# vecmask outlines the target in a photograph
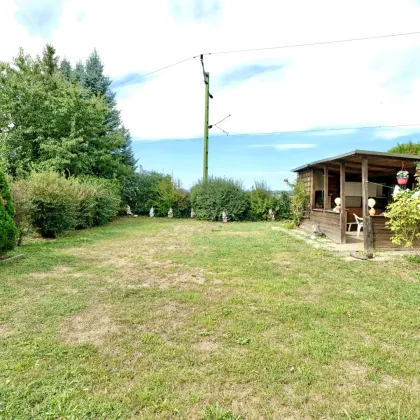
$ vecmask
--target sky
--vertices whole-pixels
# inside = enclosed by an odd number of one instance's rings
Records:
[[[203,57],[205,68],[210,74],[210,125],[230,115],[220,126],[228,135],[214,127],[210,130],[209,174],[242,180],[246,188],[250,188],[255,180],[265,180],[273,190],[285,189],[284,178],[294,179],[290,169],[312,161],[358,149],[385,151],[399,142],[420,140],[420,34],[350,42],[221,54],[216,52],[275,47],[415,32],[420,30],[420,0],[317,0],[161,0],[157,1],[133,0],[1,0],[0,60],[9,61],[21,47],[29,54],[40,54],[47,41],[55,46],[59,55],[74,63],[87,58],[93,49],[97,49],[112,80],[125,126],[131,130],[134,151],[140,165],[146,170],[164,171],[181,180],[186,189],[202,177],[204,112],[204,83],[199,54],[214,53]],[[144,77],[139,76],[184,60],[184,62]]]

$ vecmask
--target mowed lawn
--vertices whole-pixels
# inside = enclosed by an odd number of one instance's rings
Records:
[[[420,266],[401,257],[393,261],[344,261],[343,257],[327,251],[314,249],[289,234],[272,229],[273,223],[211,223],[186,220],[123,218],[106,227],[75,232],[57,240],[32,240],[22,248],[25,259],[0,265],[0,417],[8,419],[49,418],[86,418],[285,419],[325,418],[340,419],[420,419],[420,349],[419,344]]]

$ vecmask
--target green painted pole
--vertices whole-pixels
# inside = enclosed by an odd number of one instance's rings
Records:
[[[210,79],[209,73],[205,72],[205,111],[204,134],[204,142],[203,177],[203,183],[206,183],[208,180],[208,142],[209,120],[209,77]]]

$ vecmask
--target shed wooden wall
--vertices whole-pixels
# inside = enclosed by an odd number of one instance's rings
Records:
[[[306,219],[302,222],[302,226],[304,229],[312,231],[312,226],[315,224],[319,225],[320,231],[324,233],[330,239],[337,243],[341,242],[340,215],[340,213],[336,213],[331,211],[326,211],[315,209],[313,209],[311,213],[310,219]]]
[[[311,194],[311,189],[312,175],[312,171],[311,169],[300,172],[298,172],[298,179],[302,181],[304,185],[306,191],[310,194]]]
[[[375,216],[371,217],[372,223],[373,247],[375,249],[400,249],[404,247],[396,245],[391,242],[392,232],[385,226],[386,218],[381,216]],[[420,248],[420,241],[416,240],[414,244],[414,248]]]

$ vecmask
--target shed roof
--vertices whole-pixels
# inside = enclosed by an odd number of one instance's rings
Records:
[[[340,162],[346,162],[346,172],[351,173],[360,173],[361,167],[362,157],[368,158],[369,173],[373,173],[377,175],[395,175],[396,172],[401,169],[402,163],[403,161],[408,171],[415,170],[416,164],[420,160],[420,156],[416,155],[397,154],[393,153],[359,150],[355,150],[345,154],[316,161],[296,168],[291,171],[296,172],[300,172],[308,169],[315,168],[322,169],[326,164],[330,171],[339,171]]]

